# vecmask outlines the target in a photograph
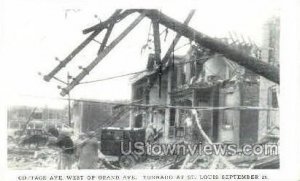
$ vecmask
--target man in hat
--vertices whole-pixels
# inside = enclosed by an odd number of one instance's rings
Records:
[[[58,165],[58,169],[71,169],[73,163],[74,145],[72,140],[70,137],[70,133],[66,131],[62,131],[58,137],[57,140],[56,145],[61,149],[59,162]]]
[[[78,137],[77,141],[76,139],[74,143],[75,145],[75,158],[78,159],[79,159],[80,149],[81,151],[81,145],[88,139],[87,134],[83,133],[80,133],[78,136]]]
[[[78,146],[79,159],[78,168],[81,169],[95,169],[97,168],[98,154],[98,141],[96,137],[95,136],[95,132],[93,131],[91,131],[87,133],[87,139],[80,144]]]

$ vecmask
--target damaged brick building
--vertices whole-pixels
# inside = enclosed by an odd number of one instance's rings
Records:
[[[196,44],[191,44],[185,56],[173,56],[166,68],[162,71],[160,79],[150,80],[153,76],[155,67],[154,55],[150,53],[147,68],[148,72],[136,77],[132,85],[132,101],[142,104],[158,105],[217,108],[223,107],[256,107],[271,108],[269,110],[260,109],[210,109],[201,111],[202,117],[201,122],[204,130],[213,142],[226,143],[234,143],[240,145],[258,142],[266,136],[269,131],[273,131],[274,127],[279,130],[279,124],[278,111],[272,108],[278,108],[278,85],[273,83],[262,77],[220,55],[215,53]],[[163,137],[167,139],[177,138],[175,139],[185,138],[190,134],[185,121],[187,110],[182,109],[168,108],[154,108],[135,108],[131,110],[130,123],[131,127],[145,127],[150,123],[163,132]],[[260,48],[252,44],[238,43],[234,45],[240,50],[263,61],[279,66],[279,20],[275,18],[269,21],[264,27],[263,44]],[[226,43],[228,43],[228,39],[221,39]]]

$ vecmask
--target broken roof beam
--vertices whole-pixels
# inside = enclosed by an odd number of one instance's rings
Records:
[[[173,30],[182,35],[192,40],[206,48],[207,48],[213,51],[221,54],[225,57],[232,61],[236,62],[236,63],[269,80],[279,84],[280,80],[279,73],[279,69],[276,67],[269,64],[258,59],[248,55],[237,49],[229,46],[219,41],[207,36],[188,26],[183,24],[176,20],[162,13],[157,10],[147,10],[146,16],[151,19],[159,19],[161,24],[168,28]],[[143,10],[138,10],[141,11]]]
[[[172,43],[166,53],[162,60],[162,63],[165,64],[167,63],[175,47],[179,41],[181,36],[181,34],[179,33],[177,33],[176,36],[172,42]],[[191,10],[183,24],[186,25],[188,25],[195,12],[195,10]]]
[[[115,11],[119,11],[119,13],[115,16],[111,17],[105,21],[88,28],[87,28],[83,30],[83,34],[86,34],[97,30],[98,29],[103,29],[108,27],[111,23],[115,23],[123,19],[129,15],[137,11],[133,9],[127,10],[125,10],[125,11],[121,13],[121,11],[123,10],[119,9]]]
[[[161,50],[160,35],[159,24],[159,20],[152,20],[153,28],[154,45],[155,59],[157,64],[159,64],[161,60]]]
[[[152,19],[153,29],[154,46],[155,58],[156,65],[158,66],[159,82],[159,99],[161,96],[161,82],[162,70],[161,53],[161,46],[160,37],[159,20],[157,19]]]
[[[76,55],[90,43],[103,29],[107,28],[107,26],[103,26],[100,28],[95,29],[95,31],[89,36],[77,47],[63,60],[48,74],[44,76],[44,80],[48,82],[49,81],[64,67],[73,59]],[[120,8],[119,10],[117,10],[112,14],[108,20],[112,19],[116,16],[121,12]]]
[[[83,68],[82,72],[65,88],[63,88],[60,94],[63,96],[64,96],[70,92],[75,86],[79,84],[82,79],[101,61],[124,37],[126,37],[131,30],[140,22],[145,17],[145,13],[143,13],[137,17],[119,36],[114,40],[102,51],[100,53],[96,58],[96,59],[91,62],[86,68]]]

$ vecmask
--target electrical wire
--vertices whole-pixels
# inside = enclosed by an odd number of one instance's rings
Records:
[[[70,100],[79,102],[83,102],[98,103],[114,105],[125,106],[133,107],[148,108],[166,109],[173,108],[171,109],[187,110],[194,109],[206,111],[219,110],[251,110],[270,111],[277,111],[280,109],[278,108],[273,108],[246,106],[225,106],[221,107],[201,106],[174,106],[170,105],[154,104],[137,104],[138,101],[131,102],[127,103],[122,102],[102,101],[85,99],[67,98],[53,97],[51,99],[64,100]],[[29,95],[24,95],[22,96],[37,98],[45,98],[49,99],[51,98],[50,97],[46,97]]]
[[[186,46],[192,44],[190,43],[191,42],[187,43],[173,50],[176,51],[180,49],[185,47]]]
[[[145,72],[149,71],[148,70],[145,70],[141,71],[135,72],[119,75],[110,77],[99,79],[89,81],[85,81],[78,84],[86,84],[98,82],[103,81],[114,79],[123,77],[132,75],[139,74]]]
[[[92,80],[88,81],[81,82],[78,84],[86,84],[98,82],[109,80],[110,80],[123,77],[133,75],[142,73],[147,72],[149,71],[147,70],[143,70],[141,71],[140,71],[124,74],[114,76],[105,78]],[[187,64],[197,61],[198,60],[191,60],[193,61],[189,61],[178,63],[178,65]],[[67,83],[61,80],[56,77],[54,77],[54,79],[62,83],[67,85]],[[208,59],[206,58],[208,57],[204,58],[202,59]]]

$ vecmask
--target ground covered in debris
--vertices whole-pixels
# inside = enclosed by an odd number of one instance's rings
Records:
[[[57,150],[50,148],[46,147],[34,148],[25,147],[21,147],[15,144],[10,144],[9,143],[7,152],[8,158],[8,168],[15,169],[22,169],[26,170],[35,169],[56,169],[57,167],[57,163],[59,156],[59,154]]]
[[[167,156],[149,156],[144,160],[136,163],[131,169],[178,169],[183,168],[183,164],[185,169],[224,169],[229,168],[227,164],[232,164],[236,168],[242,168],[246,169],[253,168],[279,168],[279,156],[268,156],[264,157],[250,156],[247,157],[243,156],[227,156],[222,158],[218,156],[212,156],[198,155],[190,156],[187,160],[187,156],[169,155]],[[8,154],[8,168],[13,169],[21,170],[52,169],[57,169],[57,165],[59,158],[60,151],[58,148],[45,146],[41,146],[38,148],[35,147],[21,146],[11,141],[8,145],[7,156]],[[102,169],[121,169],[121,168],[117,161],[108,161],[105,156],[100,153],[99,156],[100,157],[97,168]],[[77,161],[74,156],[74,163],[71,169],[77,169]],[[224,162],[223,158],[228,161],[228,163]]]
[[[42,169],[57,169],[57,165],[59,158],[59,150],[52,147],[43,146],[38,148],[32,147],[22,147],[15,144],[10,143],[8,146],[8,168],[13,169],[21,170]],[[174,156],[162,156],[160,157],[148,156],[146,160],[142,162],[138,162],[132,169],[179,169],[183,162],[185,157],[181,156],[177,156],[173,155]],[[193,164],[190,168],[208,168],[212,161],[209,157],[205,158],[194,159]],[[117,162],[112,162],[104,161],[102,157],[99,162],[98,169],[121,169]],[[74,160],[73,169],[77,169],[77,163],[75,159]]]

